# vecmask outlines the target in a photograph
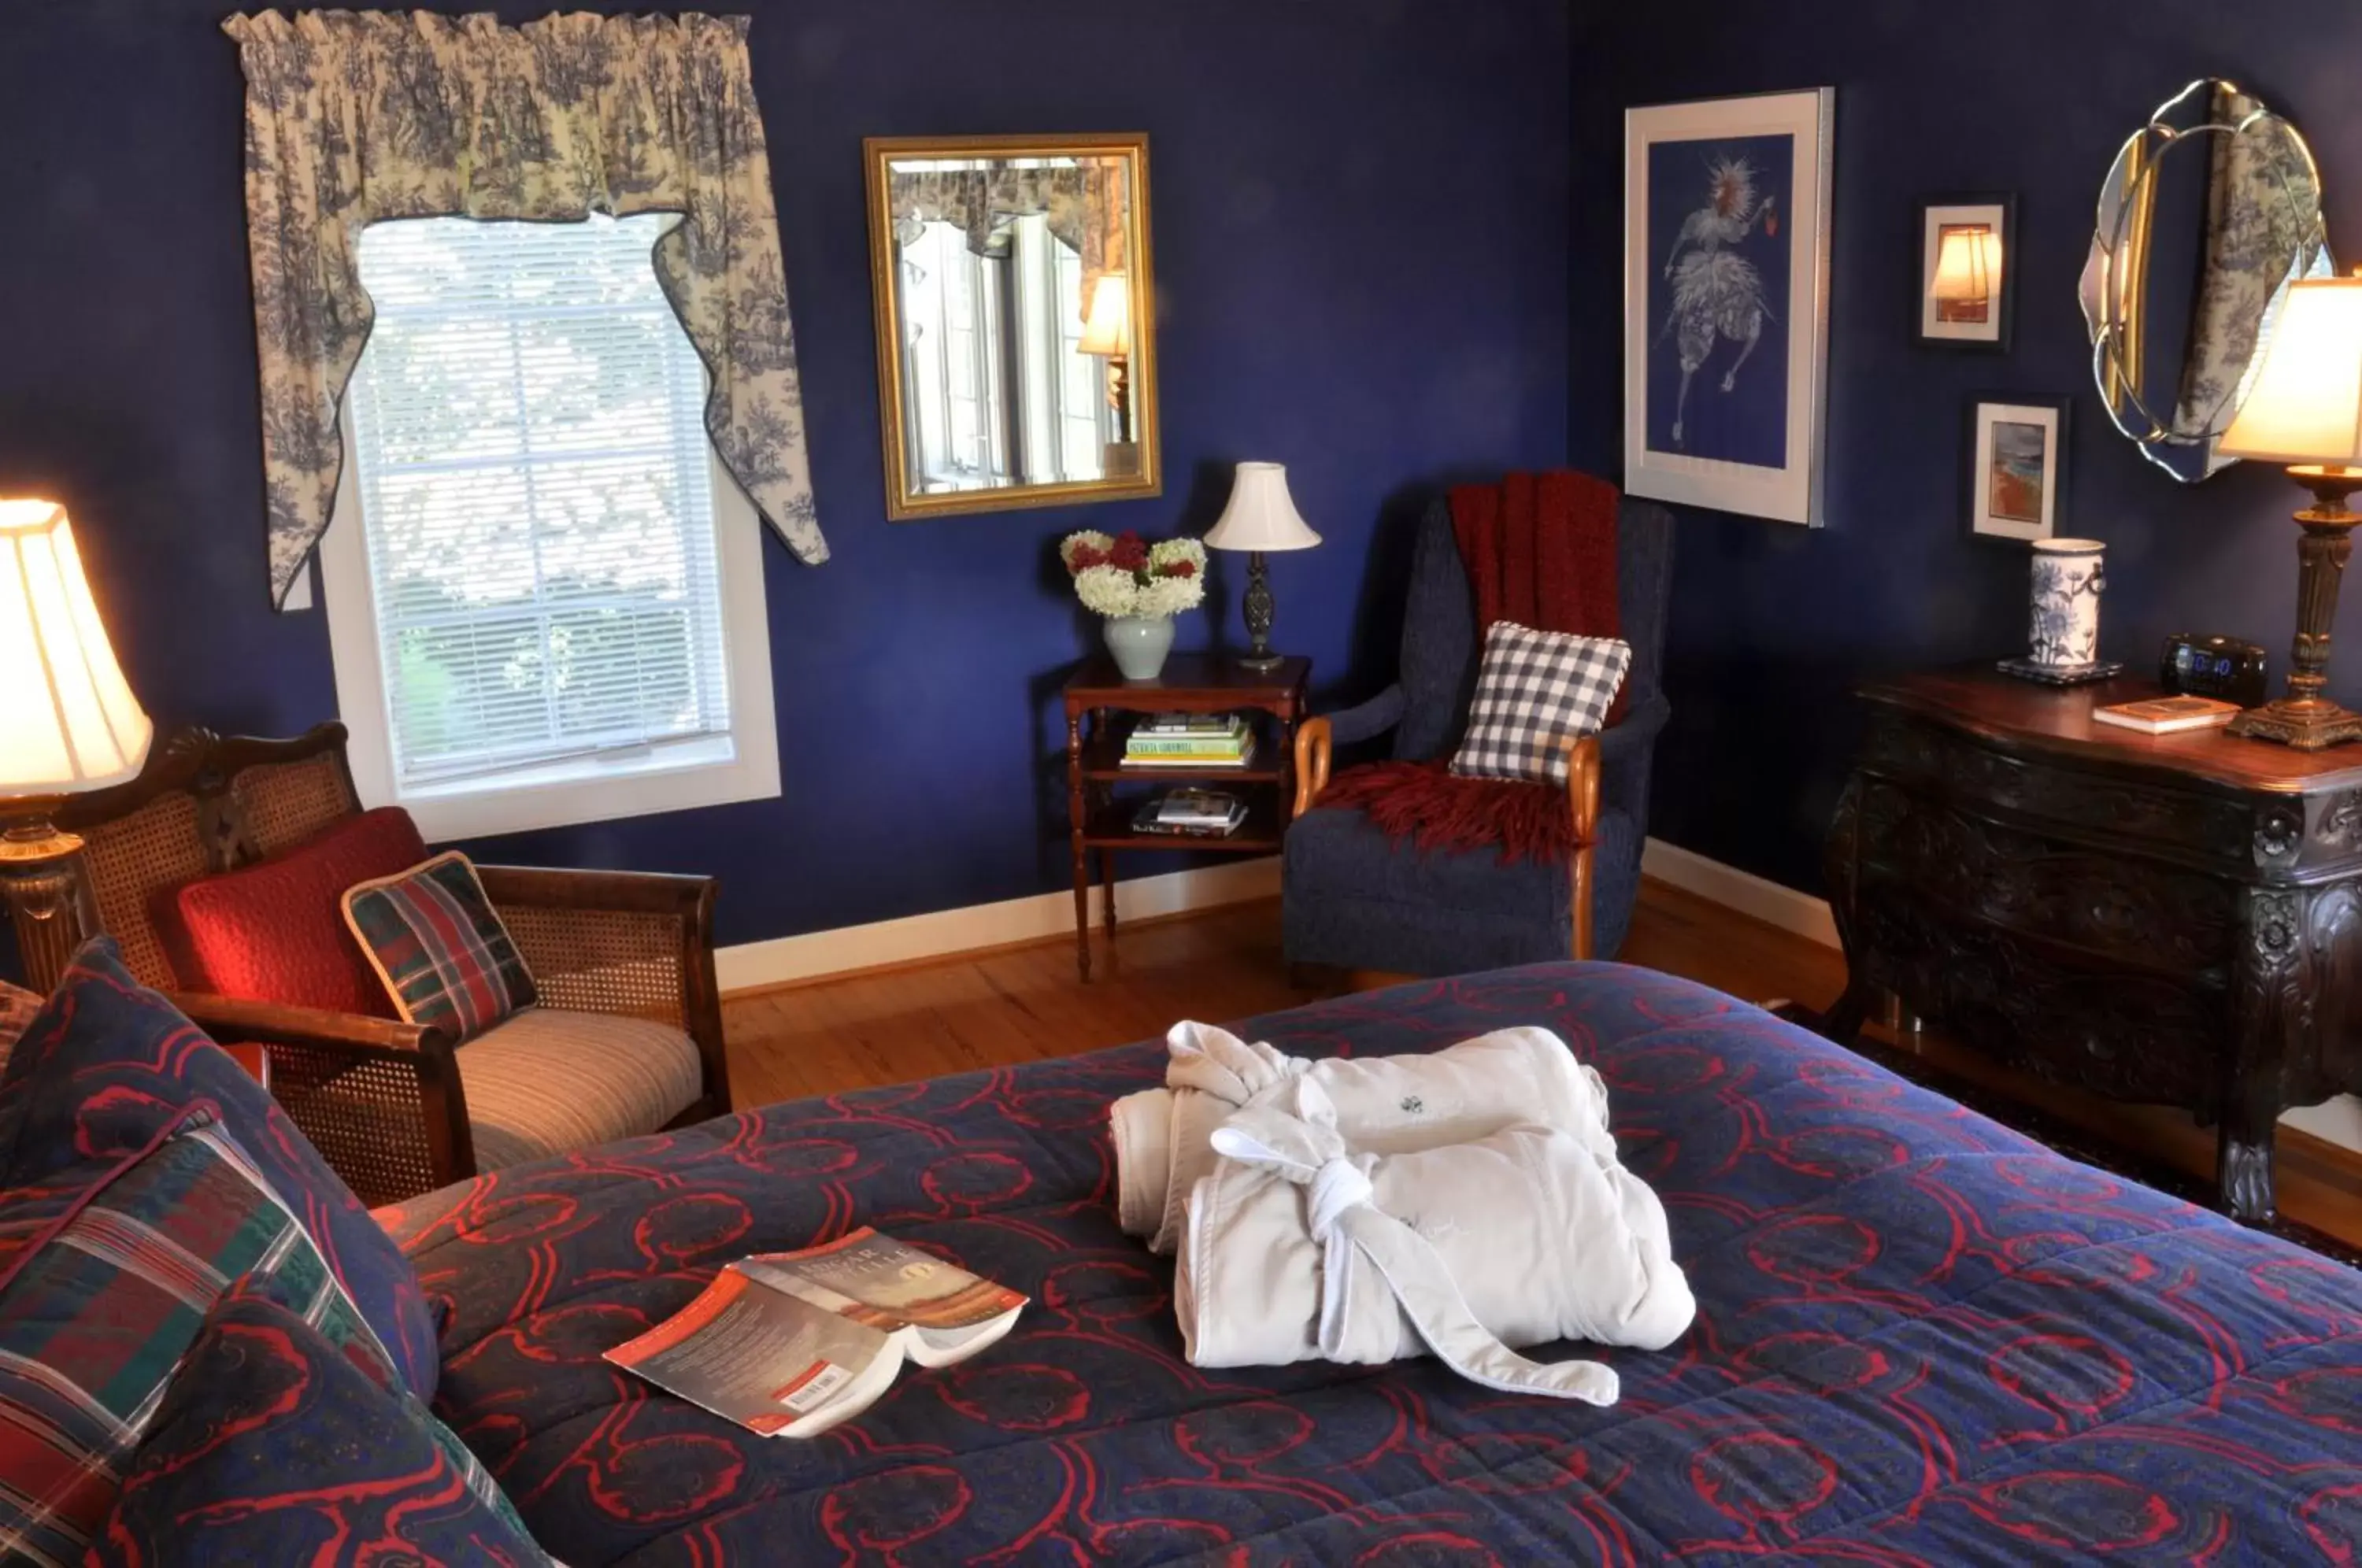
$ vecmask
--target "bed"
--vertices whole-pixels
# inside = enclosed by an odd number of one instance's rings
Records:
[[[1116,1230],[1105,1106],[1162,1077],[1157,1043],[770,1108],[484,1177],[390,1216],[445,1319],[438,1410],[488,1463],[543,1545],[574,1568],[736,1562],[1649,1562],[2017,1563],[2092,1554],[2155,1563],[2352,1561],[2362,1552],[2362,1275],[2174,1198],[2078,1165],[1758,1010],[1688,982],[1613,965],[1560,963],[1407,987],[1273,1014],[1240,1027],[1297,1055],[1423,1051],[1513,1022],[1553,1027],[1606,1076],[1627,1161],[1661,1192],[1701,1307],[1695,1329],[1670,1353],[1608,1352],[1625,1395],[1613,1409],[1491,1394],[1426,1364],[1203,1373],[1182,1362],[1167,1295],[1171,1267]],[[911,1373],[864,1418],[811,1442],[756,1439],[607,1367],[599,1353],[684,1305],[719,1264],[749,1251],[805,1245],[862,1222],[940,1251],[1036,1298],[1008,1342],[958,1368]]]

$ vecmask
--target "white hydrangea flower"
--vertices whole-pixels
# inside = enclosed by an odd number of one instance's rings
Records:
[[[1193,567],[1195,576],[1202,577],[1207,564],[1206,551],[1200,540],[1184,536],[1161,541],[1151,547],[1148,554],[1149,566],[1152,572],[1174,563],[1186,561]]]
[[[1138,613],[1139,591],[1132,573],[1113,566],[1098,566],[1085,569],[1074,576],[1077,597],[1086,608],[1098,614],[1109,617],[1124,616]]]
[[[1153,579],[1138,591],[1136,614],[1159,617],[1168,617],[1196,607],[1201,602],[1203,594],[1201,579],[1194,575],[1189,577],[1161,577]]]
[[[1085,530],[1069,535],[1060,543],[1059,551],[1062,561],[1070,572],[1075,570],[1074,557],[1077,548],[1086,546],[1102,554],[1111,547],[1113,540],[1108,534],[1095,530]]]

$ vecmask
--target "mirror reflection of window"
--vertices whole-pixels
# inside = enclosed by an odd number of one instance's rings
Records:
[[[959,225],[943,219],[922,222],[900,249],[905,386],[909,389],[905,460],[927,493],[1030,484],[1090,481],[1104,477],[1104,450],[1118,436],[1110,406],[1107,357],[1083,351],[1083,258],[1054,235],[1046,214],[1015,215],[996,233],[995,254],[978,254]]]

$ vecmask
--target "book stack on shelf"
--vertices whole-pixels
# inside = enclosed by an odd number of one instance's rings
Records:
[[[1225,837],[1237,831],[1246,819],[1247,807],[1240,797],[1222,791],[1184,789],[1165,792],[1144,802],[1133,817],[1133,828],[1140,833],[1203,837]]]
[[[1238,713],[1201,714],[1160,714],[1142,721],[1129,734],[1123,761],[1125,767],[1245,767],[1254,756],[1256,741],[1252,726]]]

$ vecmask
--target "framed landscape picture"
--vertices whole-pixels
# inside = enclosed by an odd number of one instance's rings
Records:
[[[1971,534],[2024,542],[2054,537],[2064,503],[2065,454],[2070,404],[2068,400],[1981,396],[1970,402],[1966,442],[1968,455],[1967,509]]]
[[[1833,88],[1628,109],[1626,153],[1625,486],[1628,493],[1816,527],[1822,523]]]

